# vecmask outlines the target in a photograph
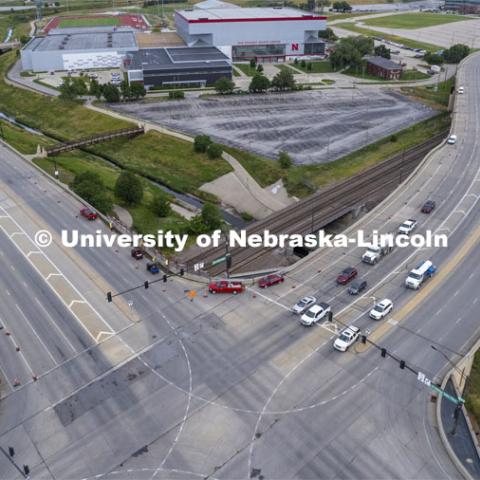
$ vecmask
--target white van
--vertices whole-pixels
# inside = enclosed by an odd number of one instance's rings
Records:
[[[424,281],[434,275],[437,269],[430,260],[428,260],[421,263],[417,268],[412,270],[408,275],[405,281],[405,287],[413,289],[418,289]]]

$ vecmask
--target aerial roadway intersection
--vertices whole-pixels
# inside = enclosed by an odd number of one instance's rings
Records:
[[[2,377],[0,411],[0,478],[58,479],[183,479],[384,478],[421,479],[462,478],[464,472],[439,421],[437,408],[445,375],[479,338],[480,272],[480,141],[480,54],[472,54],[459,66],[456,81],[464,93],[456,95],[451,135],[457,135],[454,143],[445,142],[430,153],[416,170],[394,193],[347,230],[411,233],[431,232],[448,235],[448,248],[375,249],[367,254],[364,248],[346,246],[315,251],[286,273],[272,272],[259,282],[219,278],[200,284],[192,275],[172,275],[146,288],[130,289],[150,278],[145,259],[136,259],[137,252],[103,245],[96,248],[68,248],[61,244],[61,232],[75,229],[84,234],[109,233],[109,227],[81,212],[82,203],[4,144],[0,145],[0,372]],[[436,403],[431,400],[436,385]],[[115,295],[107,302],[107,291]]]

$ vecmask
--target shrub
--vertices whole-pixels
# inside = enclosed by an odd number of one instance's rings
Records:
[[[221,146],[217,144],[213,143],[211,143],[208,147],[206,152],[209,158],[212,160],[216,159],[221,157],[223,150]]]
[[[197,135],[194,139],[194,148],[195,152],[200,153],[205,153],[210,145],[213,143],[211,139],[208,135]]]
[[[143,197],[143,185],[140,179],[136,175],[131,172],[127,171],[123,171],[117,179],[115,186],[115,196],[129,205],[135,205],[140,203]]]

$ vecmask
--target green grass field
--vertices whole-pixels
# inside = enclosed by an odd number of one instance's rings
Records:
[[[408,13],[368,19],[364,20],[364,23],[370,26],[387,28],[402,29],[416,29],[440,25],[448,23],[469,20],[470,18],[465,16],[429,13]]]
[[[235,66],[236,67],[242,71],[245,75],[252,77],[257,73],[257,70],[255,68],[251,68],[250,64],[236,63]]]
[[[306,64],[303,68],[301,60],[298,64],[294,65],[294,67],[306,73],[330,73],[334,71],[331,66],[330,61],[326,60],[322,61],[316,61],[306,62]],[[312,65],[311,70],[308,70],[308,65],[310,64]]]
[[[335,26],[343,29],[351,31],[358,34],[370,37],[380,37],[386,40],[402,44],[411,48],[423,49],[427,51],[433,52],[437,51],[442,48],[437,45],[417,41],[404,38],[396,35],[388,34],[367,28],[363,28],[351,23],[346,22],[337,24]]]
[[[120,19],[113,17],[94,17],[90,18],[66,18],[61,20],[57,28],[69,28],[82,27],[111,26],[115,26],[120,25]]]

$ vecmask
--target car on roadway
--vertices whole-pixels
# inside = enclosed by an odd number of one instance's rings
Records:
[[[344,352],[347,351],[350,346],[358,340],[360,333],[360,328],[355,326],[349,326],[342,330],[338,338],[334,342],[333,346],[336,350]]]
[[[296,314],[301,314],[307,310],[309,308],[315,304],[316,304],[317,300],[315,297],[311,296],[305,296],[292,307],[292,312]]]
[[[355,279],[350,285],[348,289],[348,293],[352,295],[357,295],[367,288],[367,281],[363,279]]]
[[[331,311],[331,307],[327,303],[321,302],[314,305],[309,308],[302,316],[300,321],[302,325],[307,326],[311,326],[315,324],[321,320]]]
[[[97,212],[87,207],[80,209],[80,214],[84,217],[91,221],[96,220],[98,216]]]
[[[408,219],[401,224],[398,229],[398,233],[406,235],[410,235],[411,232],[415,229],[417,225],[417,221],[414,219]]]
[[[143,258],[144,254],[144,252],[142,248],[138,247],[135,247],[131,249],[131,256],[137,260],[139,260]]]
[[[391,300],[387,299],[383,299],[372,308],[369,313],[370,318],[374,319],[375,320],[380,320],[382,319],[392,311],[393,307],[393,303]]]
[[[211,282],[208,287],[208,289],[211,294],[222,293],[230,293],[235,295],[239,293],[242,293],[244,289],[244,285],[241,282],[235,281],[220,280],[222,281]]]
[[[455,144],[457,141],[457,137],[458,139],[457,135],[453,134],[451,135],[450,136],[447,141],[448,144]]]
[[[422,207],[421,212],[427,214],[431,213],[435,208],[436,206],[436,202],[432,200],[427,200]]]
[[[337,276],[336,283],[340,285],[345,285],[355,278],[358,274],[357,270],[353,267],[350,267],[346,268]]]
[[[462,86],[460,86],[457,91],[459,94],[464,94],[464,87]]]
[[[157,262],[148,262],[146,265],[146,270],[150,272],[152,274],[157,274],[161,271]]]
[[[260,288],[264,288],[272,286],[284,282],[284,276],[279,274],[271,274],[264,277],[259,280],[258,284]]]

